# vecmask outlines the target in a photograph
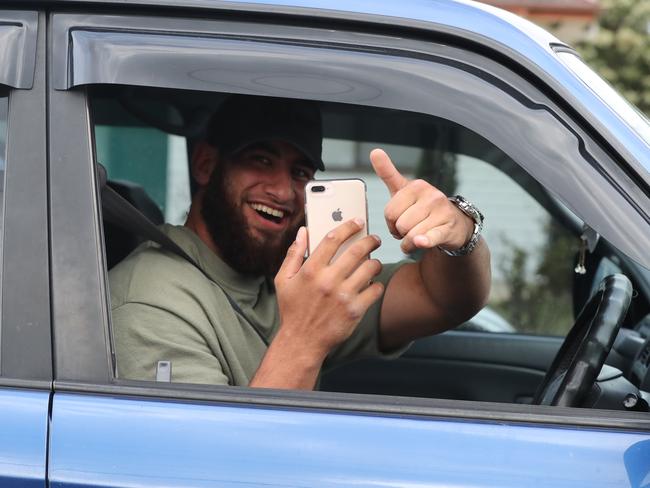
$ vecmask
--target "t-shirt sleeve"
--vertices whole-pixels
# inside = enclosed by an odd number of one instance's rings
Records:
[[[112,321],[119,378],[155,381],[157,363],[162,360],[171,362],[171,377],[174,382],[228,385],[229,379],[223,370],[220,362],[210,349],[199,328],[170,311],[159,307],[141,303],[126,302],[112,310]]]
[[[394,358],[399,356],[411,345],[409,344],[395,350],[387,351],[380,350],[379,345],[379,335],[380,313],[383,300],[383,294],[382,297],[369,308],[364,316],[349,339],[334,350],[328,357],[326,367],[351,360],[372,357]],[[383,284],[385,289],[395,272],[403,265],[412,261],[408,260],[404,260],[397,263],[384,264],[381,273],[373,280]]]

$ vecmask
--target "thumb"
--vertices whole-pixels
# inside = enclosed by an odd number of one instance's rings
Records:
[[[387,153],[381,149],[373,149],[370,154],[370,161],[376,174],[380,177],[387,187],[391,195],[392,196],[407,185],[408,181],[396,168]]]
[[[276,276],[276,279],[283,280],[290,279],[299,271],[302,266],[307,246],[307,241],[306,230],[304,226],[301,226],[298,231],[295,240],[289,248],[282,264]]]

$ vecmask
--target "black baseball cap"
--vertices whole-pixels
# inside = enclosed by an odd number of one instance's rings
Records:
[[[225,99],[210,119],[205,140],[227,155],[234,154],[248,146],[255,143],[277,140],[289,143],[303,153],[316,169],[324,170],[322,159],[322,123],[319,105],[315,101],[235,94]]]

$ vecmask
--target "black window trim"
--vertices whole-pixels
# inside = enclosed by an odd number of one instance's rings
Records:
[[[31,89],[34,81],[34,72],[36,60],[36,52],[38,21],[38,13],[34,11],[10,10],[0,9],[0,44],[2,48],[0,52],[0,84],[19,89]]]
[[[344,405],[347,398],[353,399],[359,396],[317,392],[308,393],[278,392],[203,386],[191,388],[186,385],[169,385],[133,387],[131,382],[112,379],[110,371],[110,341],[109,334],[105,329],[101,335],[94,331],[91,340],[76,340],[76,344],[66,344],[57,355],[59,360],[82,343],[95,351],[100,357],[85,352],[84,370],[78,375],[68,376],[75,366],[71,363],[58,370],[65,372],[55,384],[56,390],[106,394],[116,394],[198,400],[328,409]],[[446,401],[431,399],[400,398],[387,400],[370,395],[361,411],[389,413],[397,406],[403,406],[403,410],[394,410],[401,415],[416,415],[422,411],[423,415],[479,418],[516,421],[546,422],[570,425],[583,425],[618,428],[623,428],[631,414],[624,412],[610,412],[588,411],[591,420],[584,420],[586,411],[569,410],[573,415],[546,416],[537,411],[546,407],[515,405],[501,406],[489,403],[471,403],[458,414],[453,413],[459,404],[454,401],[447,414],[439,410]],[[76,149],[64,144],[70,155],[68,167],[52,178],[53,195],[65,179],[63,175],[67,174],[83,184],[80,174],[87,178],[86,183],[94,179],[92,168],[88,165],[93,153],[87,100],[82,87],[66,91],[51,86],[49,90],[52,103],[51,120],[64,120],[72,122],[65,128],[51,130],[52,141],[64,134],[87,134],[87,144],[78,144]],[[84,251],[83,246],[69,251],[95,269],[97,282],[91,284],[90,293],[97,301],[80,307],[81,314],[74,322],[57,325],[66,329],[66,337],[71,336],[70,331],[86,334],[86,323],[109,323],[106,312],[108,300],[103,281],[104,256],[93,249]],[[93,231],[86,229],[83,237],[97,243],[101,242],[100,220],[96,187],[82,189],[79,195],[85,202],[90,198],[94,203],[91,209],[64,219],[69,222],[78,219],[87,222],[94,222]],[[56,282],[63,263],[53,257],[54,297],[54,322],[66,319],[57,317]],[[634,416],[633,429],[648,429],[650,425],[643,416]],[[64,146],[52,148],[52,160],[64,152]],[[360,407],[351,401],[349,409],[355,411]],[[53,200],[53,223],[56,204]]]
[[[29,90],[11,89],[9,96],[6,169],[4,195],[4,234],[2,238],[2,304],[0,326],[0,354],[2,381],[10,379],[52,381],[52,365],[49,280],[49,256],[47,206],[47,164],[45,61],[45,16],[41,14],[38,23],[39,33],[38,44],[34,46],[36,63],[33,72],[33,87]]]

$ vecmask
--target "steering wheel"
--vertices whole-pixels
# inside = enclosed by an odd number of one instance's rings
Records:
[[[597,291],[589,300],[580,313],[553,361],[533,400],[534,404],[575,407],[582,404],[597,378],[615,339],[621,324],[627,312],[632,296],[632,286],[629,279],[620,273],[606,276],[600,283]]]

